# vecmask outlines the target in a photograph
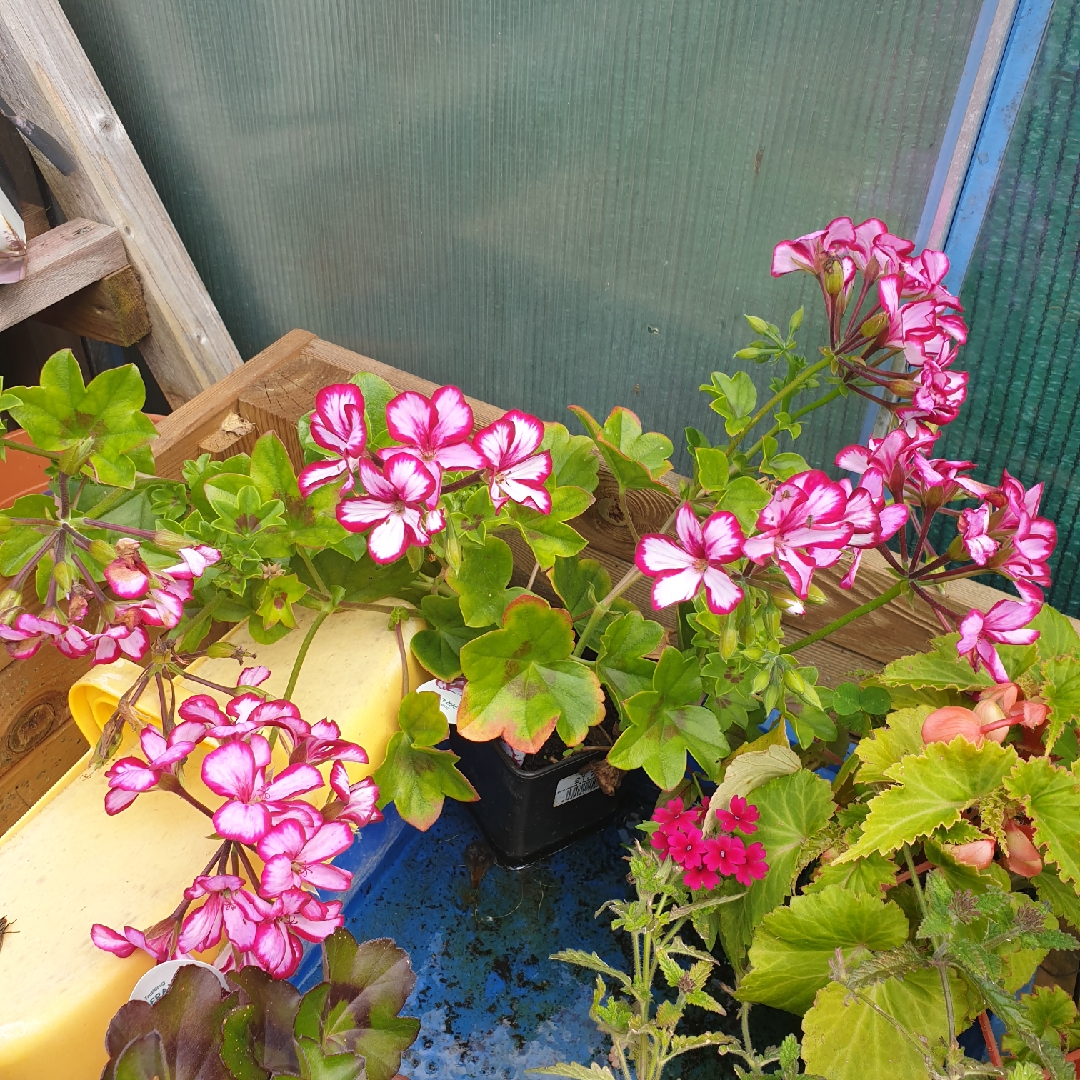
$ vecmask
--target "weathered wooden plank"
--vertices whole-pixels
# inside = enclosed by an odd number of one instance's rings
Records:
[[[83,219],[75,219],[36,237],[28,242],[26,275],[22,281],[4,286],[0,293],[0,331],[34,315],[104,277],[121,269],[127,264],[127,255],[116,228]]]
[[[150,332],[151,326],[141,285],[137,276],[131,266],[125,266],[37,313],[35,319],[92,339],[125,347],[135,344]]]
[[[85,217],[112,225],[121,233],[131,263],[141,278],[153,330],[139,345],[164,394],[173,405],[184,403],[241,365],[241,358],[118,117],[57,0],[0,0],[0,94],[21,114],[46,129],[66,147],[78,166],[67,178],[35,152],[40,167],[67,218]]]

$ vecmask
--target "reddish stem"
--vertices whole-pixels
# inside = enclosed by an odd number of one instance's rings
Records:
[[[894,884],[898,886],[909,880],[911,876],[910,871],[905,870],[901,873],[897,874]],[[916,874],[920,874],[932,868],[933,864],[927,861],[920,864],[915,867]],[[886,885],[887,889],[895,886]]]
[[[991,1025],[987,1012],[984,1010],[979,1014],[978,1021],[990,1059],[992,1065],[999,1068],[1003,1065],[1002,1058]]]

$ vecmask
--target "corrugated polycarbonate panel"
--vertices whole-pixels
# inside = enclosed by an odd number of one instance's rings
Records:
[[[621,402],[676,438],[688,422],[719,429],[696,388],[748,338],[743,311],[780,321],[813,292],[809,281],[770,282],[768,268],[772,244],[821,226],[836,214],[879,215],[901,234],[915,230],[981,3],[977,0],[231,0],[62,0],[65,9],[123,119],[244,356],[295,326],[490,400],[558,419],[569,401],[601,414]],[[831,412],[828,427],[808,439],[808,457],[830,460],[838,444],[857,438],[863,407],[856,400]]]
[[[977,478],[996,484],[1004,467],[1028,486],[1042,480],[1047,486],[1041,510],[1058,524],[1059,542],[1052,566],[1055,585],[1047,599],[1072,615],[1080,614],[1080,579],[1077,575],[1080,535],[1077,519],[1080,497],[1080,203],[1080,0],[1057,0],[1038,59],[1032,73],[961,294],[971,331],[961,364],[970,371],[969,396],[959,418],[947,428],[943,445],[949,456],[978,461]]]

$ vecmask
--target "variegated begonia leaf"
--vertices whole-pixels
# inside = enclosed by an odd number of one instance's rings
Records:
[[[889,1021],[863,1002],[851,999],[845,987],[832,982],[818,993],[814,1005],[803,1018],[802,1053],[807,1072],[838,1080],[926,1080],[928,1073],[921,1053]],[[927,1038],[934,1058],[940,1063],[946,1054],[947,1013],[939,975],[934,969],[909,972],[903,980],[893,977],[859,991],[908,1030]],[[977,1011],[979,1002],[961,979],[949,978],[957,1025],[960,1030]]]
[[[383,807],[392,800],[401,817],[421,831],[425,831],[439,818],[446,795],[460,802],[474,802],[480,797],[456,767],[459,757],[451,751],[434,748],[449,737],[448,722],[440,707],[439,694],[413,691],[404,697],[399,708],[399,729],[389,741],[384,760],[372,776],[380,792],[378,806]]]
[[[908,655],[889,663],[878,678],[886,687],[905,686],[943,690],[975,690],[994,686],[994,680],[986,671],[975,672],[970,665],[957,655],[955,647],[957,635],[934,639],[932,651]]]
[[[908,755],[921,753],[924,747],[921,732],[923,721],[934,709],[930,706],[919,706],[914,708],[896,710],[888,715],[886,727],[874,729],[870,737],[860,740],[854,751],[861,761],[858,777],[860,783],[888,782],[886,770]]]
[[[461,565],[456,569],[448,568],[446,578],[451,587],[460,596],[460,609],[466,626],[483,627],[499,624],[510,598],[507,587],[513,571],[513,556],[508,544],[496,537],[488,535],[482,544],[466,539],[461,542]]]
[[[753,792],[752,802],[759,810],[758,827],[752,838],[764,845],[768,867],[765,877],[744,890],[742,886],[730,885],[731,891],[743,893],[740,899],[717,908],[720,934],[728,957],[738,971],[743,968],[745,956],[757,927],[766,914],[774,910],[791,892],[801,870],[820,854],[820,846],[814,840],[829,821],[834,808],[829,782],[806,769],[771,780]]]
[[[1029,675],[1034,678],[1039,689],[1038,697],[1049,706],[1048,723],[1045,735],[1046,746],[1053,747],[1067,725],[1080,719],[1080,657],[1065,655],[1048,659],[1036,665]]]
[[[1080,884],[1080,786],[1073,773],[1043,758],[1033,758],[1018,763],[1004,782],[1009,795],[1022,801],[1035,826],[1034,842],[1046,851],[1049,859],[1057,863],[1062,881]]]
[[[501,736],[513,747],[526,753],[536,753],[555,729],[568,747],[582,743],[590,727],[600,722],[605,714],[602,688],[593,670],[572,656],[574,641],[571,619],[566,611],[552,608],[540,598],[526,593],[508,604],[500,628],[467,642],[460,650],[461,667],[468,682],[458,712],[458,732],[466,738],[481,742]]]
[[[428,628],[414,634],[410,643],[411,649],[424,668],[440,679],[449,682],[461,675],[460,649],[468,641],[478,636],[483,630],[466,626],[460,610],[459,598],[436,595],[427,595],[421,601],[421,611]]]
[[[908,938],[908,919],[898,905],[886,902],[879,896],[862,895],[834,884],[819,891],[792,898],[790,905],[781,905],[765,916],[756,931],[749,952],[750,969],[739,984],[738,998],[743,1001],[766,1004],[801,1015],[812,1006],[816,992],[831,982],[830,963],[839,947],[848,963],[854,965],[867,951],[883,951],[901,946]]]
[[[796,772],[802,767],[801,759],[789,747],[776,745],[759,751],[753,751],[736,756],[727,764],[722,779],[709,801],[709,808],[712,813],[722,809],[726,810],[732,798],[736,796],[746,798],[755,790],[777,777]]]
[[[1038,630],[1040,635],[1035,644],[1040,659],[1044,660],[1059,656],[1070,655],[1080,655],[1080,637],[1069,618],[1047,604],[1042,607],[1034,619],[1029,623],[1029,627]]]
[[[855,861],[841,864],[834,862],[823,864],[804,891],[810,893],[838,885],[856,895],[878,898],[884,895],[882,887],[894,884],[898,868],[894,861],[874,852]]]
[[[610,763],[624,770],[642,767],[650,778],[664,790],[671,790],[682,780],[686,769],[686,753],[690,753],[708,774],[715,775],[720,760],[730,749],[714,713],[698,704],[703,694],[696,657],[668,646],[653,671],[652,688],[635,694],[622,704],[629,722],[607,756]]]
[[[1062,880],[1056,864],[1045,860],[1043,871],[1031,880],[1036,889],[1039,899],[1049,904],[1054,914],[1064,919],[1073,926],[1080,926],[1080,898],[1073,884]]]
[[[998,788],[1016,761],[1016,751],[988,740],[980,748],[959,736],[949,744],[931,743],[921,755],[910,755],[889,768],[887,775],[897,783],[871,800],[862,835],[857,842],[837,859],[838,863],[848,862],[875,851],[886,855],[942,827],[949,826],[960,819],[960,812]]]
[[[596,672],[615,700],[621,704],[635,694],[651,688],[655,661],[644,658],[659,646],[664,634],[663,628],[659,623],[645,619],[638,611],[632,611],[613,621],[604,632],[597,651]]]

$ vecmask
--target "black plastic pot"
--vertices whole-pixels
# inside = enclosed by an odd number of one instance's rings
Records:
[[[479,801],[468,805],[501,865],[518,868],[538,860],[605,826],[619,807],[621,787],[611,796],[604,794],[589,766],[604,759],[606,748],[587,749],[532,772],[519,768],[497,741],[483,742],[466,741],[451,725],[449,746],[461,759],[458,766],[480,795]]]

